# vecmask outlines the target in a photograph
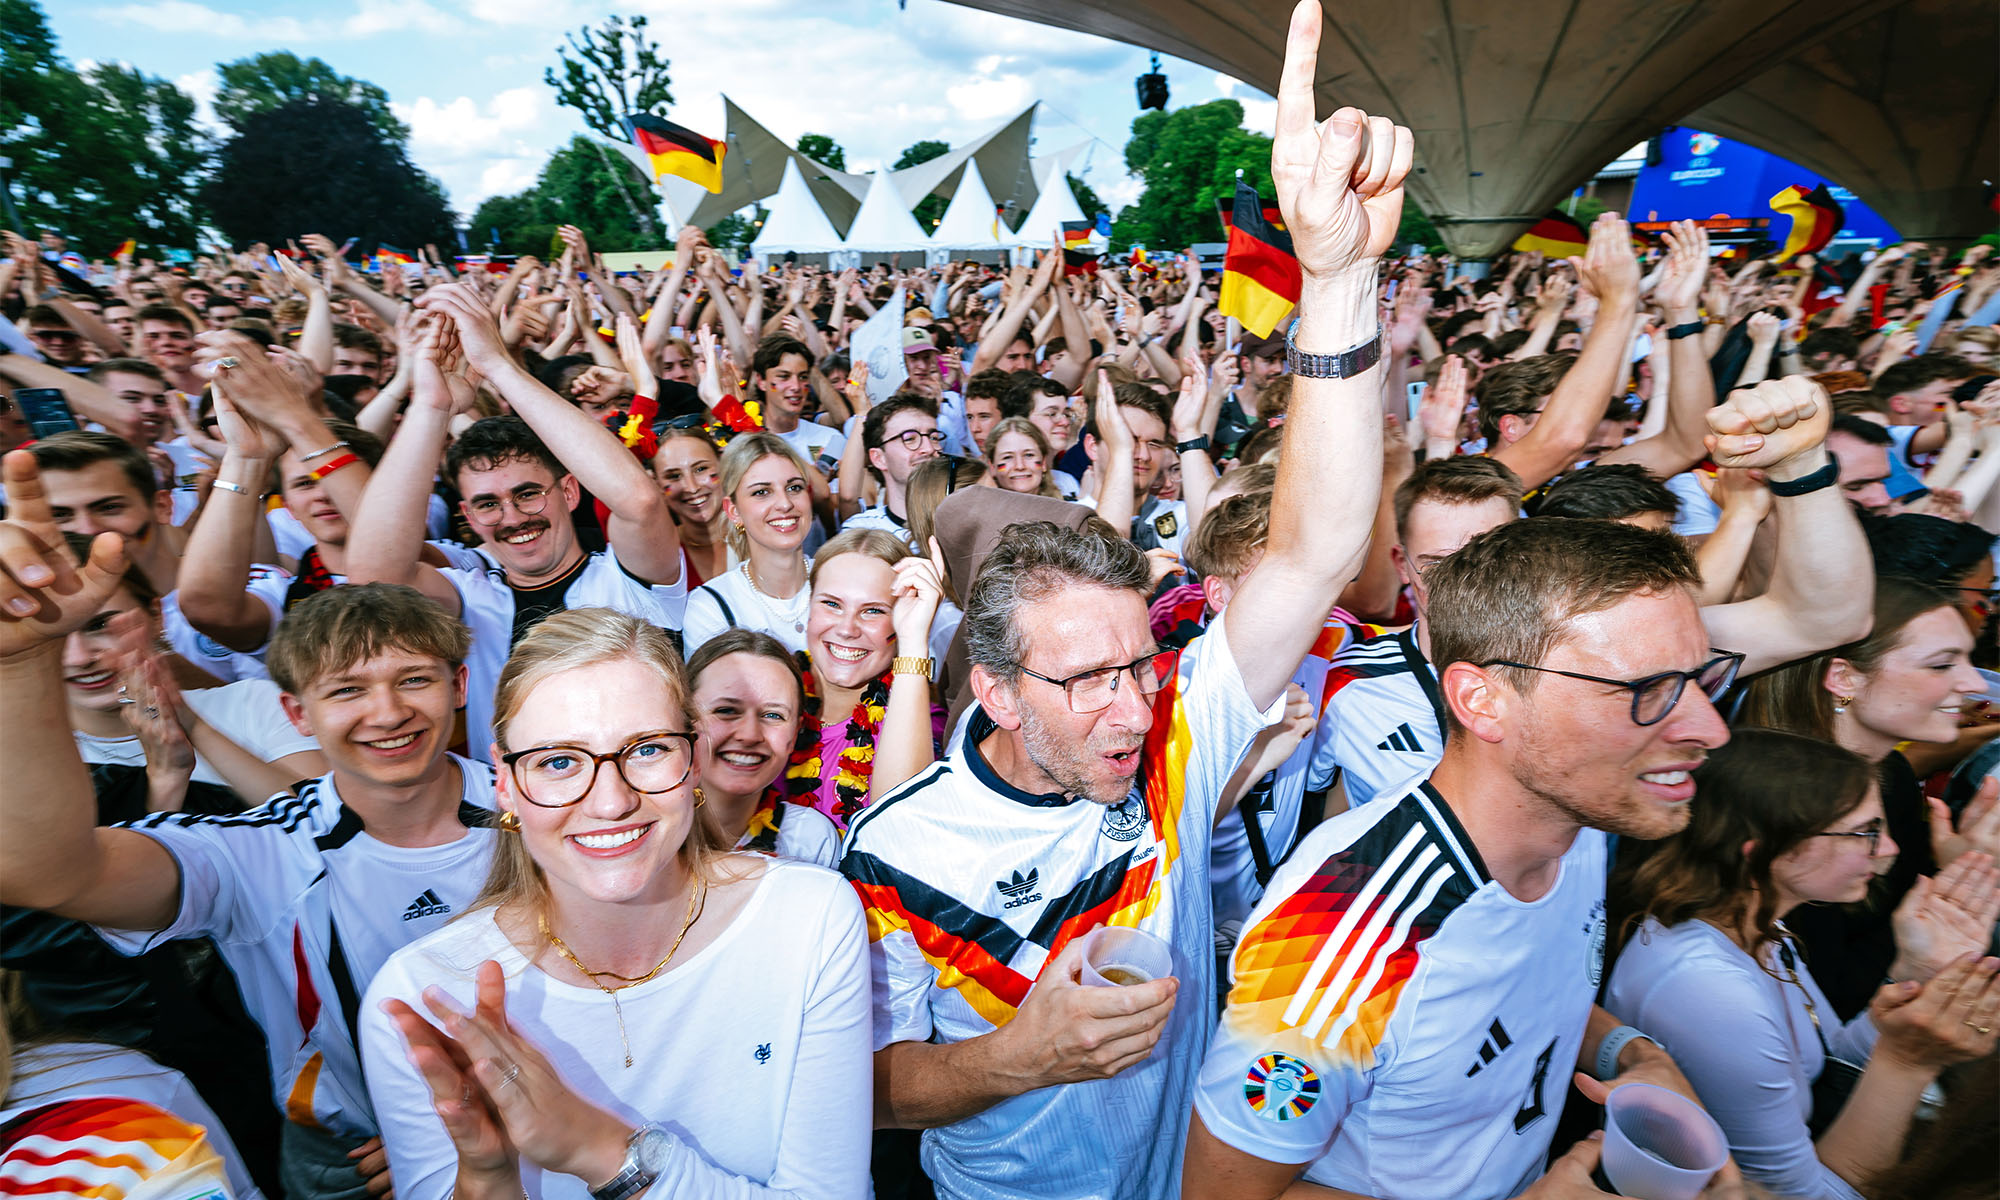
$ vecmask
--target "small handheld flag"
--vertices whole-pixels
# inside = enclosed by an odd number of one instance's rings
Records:
[[[1512,244],[1511,249],[1516,252],[1526,253],[1539,251],[1550,259],[1584,255],[1588,249],[1589,236],[1587,230],[1574,217],[1552,210],[1524,233]]]
[[[628,114],[623,119],[633,142],[648,158],[656,180],[665,175],[674,175],[699,184],[712,193],[720,193],[722,189],[721,167],[726,150],[725,142],[710,139],[691,130],[650,114]]]
[[[1062,222],[1061,227],[1065,246],[1072,247],[1081,245],[1089,240],[1093,231],[1093,222],[1087,220]]]
[[[1245,181],[1238,179],[1217,310],[1238,319],[1246,330],[1266,338],[1286,312],[1298,303],[1302,289],[1302,276],[1289,234],[1281,228],[1273,228],[1263,217],[1263,206],[1255,190]]]
[[[1801,253],[1815,253],[1827,245],[1844,223],[1844,211],[1822,182],[1809,192],[1801,184],[1788,187],[1770,199],[1773,212],[1791,217],[1792,222],[1779,261],[1788,262]]]
[[[126,238],[113,253],[113,258],[118,259],[132,256],[136,251],[136,239]]]

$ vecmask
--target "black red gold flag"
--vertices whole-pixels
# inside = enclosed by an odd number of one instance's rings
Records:
[[[708,138],[691,130],[650,114],[628,114],[623,119],[633,142],[648,158],[656,180],[665,175],[674,175],[699,184],[713,194],[722,190],[721,168],[726,149],[724,142]]]
[[[1237,319],[1245,329],[1267,338],[1285,313],[1298,303],[1302,288],[1302,276],[1288,232],[1265,221],[1263,203],[1248,182],[1238,179],[1217,310]]]

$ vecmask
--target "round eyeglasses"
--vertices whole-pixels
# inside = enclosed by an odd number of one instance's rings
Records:
[[[600,754],[573,744],[549,744],[501,755],[522,798],[542,808],[561,808],[577,804],[588,795],[604,762],[612,762],[626,786],[637,793],[656,794],[672,791],[686,781],[693,771],[695,732],[659,731],[638,735],[613,752]]]

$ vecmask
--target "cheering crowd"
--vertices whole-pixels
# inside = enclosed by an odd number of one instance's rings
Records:
[[[1025,267],[737,265],[687,227],[664,270],[611,273],[572,226],[558,261],[362,270],[320,233],[175,267],[128,259],[71,272],[60,237],[9,237],[0,364],[0,1194],[449,1198],[1559,1198],[1610,1193],[1599,1109],[1621,1088],[1656,1085],[1707,1111],[1729,1148],[1693,1185],[1707,1198],[1992,1196],[2000,900],[1994,534],[2000,527],[2000,261],[1910,244],[1830,263],[1719,256],[1694,222],[1645,245],[1608,213],[1575,259],[1513,253],[1476,278],[1448,260],[1392,254],[1413,141],[1387,118],[1313,111],[1318,5],[1293,14],[1271,169],[1304,284],[1294,315],[1266,336],[1243,330],[1194,256],[1069,274],[1060,246]]]

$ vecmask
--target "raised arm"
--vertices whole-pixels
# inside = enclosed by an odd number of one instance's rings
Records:
[[[1624,367],[1637,317],[1638,263],[1631,250],[1629,226],[1615,214],[1605,213],[1593,225],[1586,257],[1570,260],[1599,303],[1597,313],[1577,359],[1550,396],[1539,419],[1519,441],[1492,449],[1491,456],[1514,470],[1528,488],[1537,487],[1573,465],[1603,417]]]
[[[1665,425],[1660,433],[1604,453],[1598,462],[1637,462],[1658,478],[1667,478],[1689,468],[1705,455],[1706,417],[1715,404],[1714,384],[1697,328],[1676,337],[1670,335],[1675,327],[1700,326],[1698,299],[1709,265],[1709,245],[1706,231],[1692,221],[1682,221],[1664,235],[1669,255],[1653,294],[1665,312],[1668,363]]]
[[[319,259],[327,273],[328,285],[346,292],[374,312],[386,325],[393,326],[406,305],[387,296],[368,284],[352,271],[330,239],[321,234],[307,234],[300,238],[305,247]]]
[[[270,486],[274,464],[284,448],[284,440],[273,431],[240,412],[222,387],[216,388],[214,408],[226,447],[213,488],[194,521],[177,576],[180,610],[195,630],[238,652],[253,652],[263,647],[272,629],[273,615],[264,601],[246,591],[254,561],[257,526],[266,522],[261,499]]]
[[[294,349],[308,360],[322,374],[331,372],[333,363],[334,339],[330,300],[326,288],[284,255],[275,255],[286,282],[296,291],[304,295],[309,307]]]
[[[1753,599],[1702,609],[1712,646],[1746,653],[1745,674],[1768,669],[1865,636],[1872,622],[1870,590],[1853,586],[1855,580],[1868,578],[1873,565],[1866,537],[1831,473],[1822,485],[1801,496],[1773,495],[1778,537],[1769,590]],[[1719,467],[1761,467],[1771,483],[1790,483],[1836,465],[1824,443],[1833,412],[1826,391],[1805,376],[1769,381],[1738,393],[1708,414],[1710,455]]]
[[[0,476],[11,510],[0,526],[0,760],[8,765],[0,786],[0,903],[51,911],[78,920],[125,929],[161,929],[172,923],[178,907],[179,873],[172,857],[152,839],[130,830],[96,827],[95,791],[70,732],[62,664],[67,636],[94,616],[119,585],[127,564],[119,536],[107,533],[95,538],[88,563],[76,565],[54,520],[32,453],[16,450],[0,461]]]
[[[610,511],[605,533],[621,564],[635,577],[657,584],[674,584],[681,576],[680,542],[661,490],[641,463],[611,430],[542,385],[508,352],[496,321],[469,286],[461,283],[430,289],[420,301],[418,307],[451,317],[468,361],[547,445],[556,450],[565,468]]]
[[[350,521],[345,560],[350,583],[384,582],[413,585],[457,616],[462,608],[458,592],[435,569],[420,563],[431,487],[448,441],[452,418],[471,403],[470,387],[455,391],[445,373],[453,345],[448,322],[431,317],[421,331],[410,403]]]
[[[892,675],[889,695],[876,746],[870,780],[870,800],[876,801],[935,762],[930,676],[924,673],[898,671]],[[943,552],[933,537],[926,556],[913,555],[896,564],[892,621],[898,656],[929,660],[930,628],[942,598]]]
[[[1222,615],[1251,702],[1261,709],[1275,702],[1319,632],[1335,598],[1360,569],[1379,499],[1382,423],[1378,397],[1384,367],[1378,361],[1342,379],[1295,375],[1265,555]],[[1376,289],[1379,260],[1393,240],[1404,200],[1403,183],[1414,156],[1412,134],[1389,120],[1344,107],[1316,126],[1312,87],[1319,43],[1320,8],[1310,0],[1294,12],[1280,88],[1272,167],[1280,204],[1302,269],[1303,285],[1293,337],[1301,353],[1338,354],[1365,347],[1381,351]]]
[[[21,387],[58,389],[76,413],[102,426],[108,431],[129,442],[135,435],[136,426],[131,407],[106,388],[85,378],[20,354],[0,354],[0,376]]]

